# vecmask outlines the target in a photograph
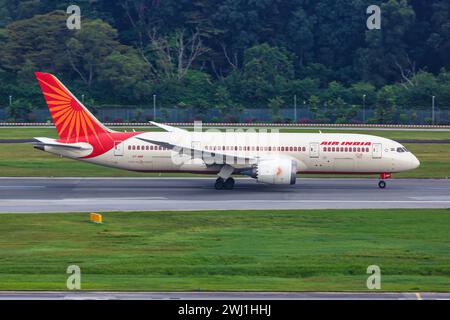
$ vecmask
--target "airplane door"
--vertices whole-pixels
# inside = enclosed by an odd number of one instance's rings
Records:
[[[123,143],[119,141],[115,141],[114,144],[114,155],[117,156],[123,156],[124,154],[124,145]]]
[[[310,158],[319,158],[319,143],[310,143],[309,147],[310,153]]]
[[[381,159],[382,157],[382,144],[380,143],[374,143],[372,149],[372,155],[373,159]]]
[[[191,141],[191,148],[194,149],[200,149],[201,145],[200,141]]]

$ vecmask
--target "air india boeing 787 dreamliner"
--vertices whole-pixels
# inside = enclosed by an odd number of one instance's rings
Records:
[[[357,174],[380,174],[379,188],[386,188],[385,180],[393,173],[416,169],[420,164],[417,158],[402,145],[394,141],[376,136],[355,134],[293,133],[253,132],[194,132],[154,122],[163,132],[117,132],[109,129],[97,120],[77,98],[52,74],[35,72],[58,133],[59,139],[37,137],[33,147],[41,150],[69,158],[105,166],[140,172],[183,172],[217,174],[215,189],[233,189],[234,183],[233,174],[252,176],[259,182],[271,184],[295,184],[297,173]]]

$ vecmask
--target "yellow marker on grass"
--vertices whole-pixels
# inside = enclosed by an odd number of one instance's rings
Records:
[[[102,222],[102,215],[98,213],[90,213],[90,221],[92,222],[101,224]]]

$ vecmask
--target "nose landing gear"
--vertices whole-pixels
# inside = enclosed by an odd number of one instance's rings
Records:
[[[386,182],[384,180],[390,179],[392,176],[392,174],[390,173],[381,173],[380,175],[380,179],[381,179],[378,184],[378,185],[380,189],[385,189],[386,187]]]

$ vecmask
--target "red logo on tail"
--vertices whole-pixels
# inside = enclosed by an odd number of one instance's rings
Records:
[[[36,72],[35,74],[38,80],[60,138],[59,142],[67,143],[86,142],[90,144],[94,147],[93,153],[87,157],[94,157],[110,150],[114,147],[114,143],[122,141],[139,133],[114,133],[99,122],[55,76],[47,73]]]

